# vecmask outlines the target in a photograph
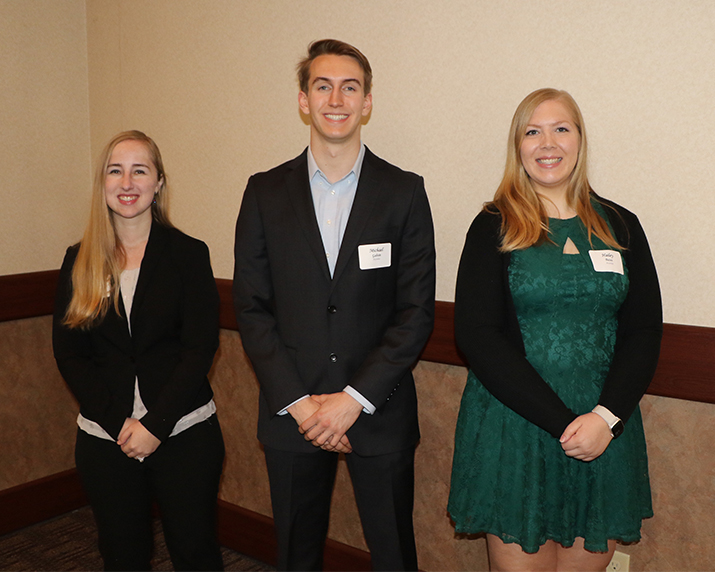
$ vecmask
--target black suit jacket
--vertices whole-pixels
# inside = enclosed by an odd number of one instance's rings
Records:
[[[61,323],[72,294],[71,275],[79,245],[69,248],[62,265],[56,298],[53,328],[54,354],[61,373],[79,402],[82,415],[97,423],[116,439],[126,418],[132,416],[135,376],[138,380],[141,395],[148,412],[141,422],[154,435],[162,441],[167,438],[180,417],[209,402],[213,394],[207,378],[218,344],[219,322],[219,299],[206,245],[172,228],[165,228],[154,222],[146,248],[132,305],[130,336],[123,304],[120,299],[120,316],[111,307],[102,323],[86,331],[68,328]]]
[[[416,443],[419,438],[416,395],[411,369],[432,330],[434,315],[435,259],[432,218],[422,178],[394,167],[366,150],[357,191],[333,275],[331,279],[312,199],[308,176],[307,149],[299,157],[267,172],[254,175],[248,181],[236,227],[234,289],[234,303],[244,349],[251,360],[261,387],[258,436],[261,442],[273,448],[296,451],[313,451],[317,449],[304,440],[291,416],[276,414],[303,395],[341,392],[348,383],[378,408],[374,415],[362,414],[347,434],[355,452],[366,456],[398,451]],[[357,246],[390,242],[392,246],[391,265],[384,269],[360,270]]]

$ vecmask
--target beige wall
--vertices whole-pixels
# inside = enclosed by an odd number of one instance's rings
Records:
[[[64,246],[80,237],[88,196],[89,126],[94,157],[109,137],[122,128],[141,128],[156,138],[163,151],[174,190],[173,215],[177,224],[210,244],[217,277],[231,277],[233,225],[247,177],[297,155],[308,142],[308,128],[299,118],[293,69],[309,41],[331,35],[355,43],[370,57],[375,71],[375,109],[363,135],[367,144],[386,159],[425,176],[436,222],[438,255],[438,299],[451,300],[457,263],[466,229],[481,203],[491,197],[502,171],[508,125],[515,106],[530,90],[547,85],[569,89],[583,108],[590,136],[592,181],[596,190],[638,212],[649,234],[663,285],[666,321],[715,327],[715,304],[711,303],[715,278],[714,184],[709,176],[715,144],[715,78],[712,72],[715,40],[715,4],[709,0],[682,0],[559,2],[516,0],[495,1],[359,0],[341,4],[325,0],[0,0],[0,118],[1,171],[0,274],[57,268]]]
[[[710,172],[715,144],[715,77],[712,73],[715,39],[715,3],[705,0],[631,2],[596,0],[592,2],[369,0],[336,3],[322,0],[0,0],[0,275],[57,268],[66,246],[80,237],[88,200],[90,159],[116,130],[139,127],[155,137],[164,153],[174,191],[173,217],[179,226],[210,243],[217,277],[231,277],[233,224],[248,175],[295,156],[307,142],[308,130],[298,115],[293,67],[310,40],[333,35],[356,44],[369,56],[375,70],[375,109],[363,135],[367,144],[386,159],[425,176],[435,216],[439,261],[438,299],[452,300],[454,276],[465,230],[480,204],[491,196],[502,171],[507,127],[516,104],[531,90],[547,85],[569,89],[582,106],[590,133],[592,181],[596,190],[638,212],[649,234],[663,283],[666,321],[715,326],[714,190]],[[701,444],[712,442],[712,405],[645,397],[644,410],[651,456],[656,517],[644,524],[644,542],[623,549],[634,553],[634,569],[664,570],[703,569],[713,561],[713,455]],[[4,439],[1,457],[19,460],[2,477],[1,489],[70,468],[75,408],[52,365],[49,349],[49,317],[0,324],[0,417]],[[464,376],[463,369],[422,363],[417,370],[424,438],[418,453],[416,524],[423,569],[471,569],[484,567],[483,541],[454,540],[445,510],[453,429]],[[255,388],[236,333],[225,331],[213,378],[230,453],[222,490],[224,499],[269,514],[264,467],[255,437]],[[331,536],[363,547],[345,472],[340,473]]]
[[[465,231],[483,201],[490,198],[502,173],[508,125],[517,103],[531,90],[548,85],[569,89],[583,108],[591,138],[593,187],[637,212],[650,236],[663,283],[666,321],[715,326],[715,304],[702,304],[713,296],[715,249],[707,248],[715,238],[715,190],[709,176],[715,144],[715,79],[712,73],[715,39],[715,4],[709,0],[629,2],[602,0],[593,2],[368,0],[339,3],[323,0],[199,1],[183,0],[88,1],[90,100],[93,152],[120,128],[139,127],[154,135],[162,148],[175,185],[174,216],[178,225],[210,243],[217,277],[232,275],[232,232],[243,189],[249,175],[294,157],[308,142],[308,129],[299,118],[294,66],[311,40],[331,35],[355,43],[370,57],[375,73],[374,112],[362,135],[376,153],[401,166],[424,174],[434,212],[438,253],[438,299],[453,300],[454,278]]]
[[[89,184],[90,158],[87,47],[85,2],[76,0],[0,0],[0,275],[58,268],[66,247],[79,239],[87,207],[86,193]]]

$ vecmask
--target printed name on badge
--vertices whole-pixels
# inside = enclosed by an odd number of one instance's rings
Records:
[[[359,266],[361,270],[368,270],[389,267],[391,264],[391,243],[370,244],[358,246]]]
[[[590,250],[589,253],[595,272],[611,272],[623,275],[624,271],[622,258],[620,252],[612,250]]]

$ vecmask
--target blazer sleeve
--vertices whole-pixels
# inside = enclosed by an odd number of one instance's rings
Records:
[[[233,285],[234,308],[244,349],[251,361],[272,415],[276,414],[296,400],[308,394],[294,362],[280,336],[274,312],[274,292],[270,264],[261,214],[256,195],[255,176],[250,178],[244,194],[236,226],[235,243],[235,261]]]
[[[177,421],[190,411],[200,391],[206,383],[219,343],[219,317],[220,301],[210,261],[210,254],[206,244],[197,240],[183,243],[171,255],[181,267],[182,277],[180,311],[180,357],[159,394],[157,399],[140,422],[153,434],[162,441],[168,438]]]
[[[629,291],[618,313],[618,329],[614,357],[598,402],[624,421],[629,418],[651,382],[657,366],[663,329],[661,295],[655,266],[645,233],[638,219],[634,214],[611,203],[621,220],[610,217],[614,227],[621,230],[619,241],[627,247],[624,252],[629,274]]]
[[[432,216],[422,177],[417,176],[400,242],[394,313],[394,317],[384,333],[379,344],[371,350],[348,384],[358,391],[378,409],[385,404],[401,381],[415,363],[433,329],[434,323],[435,279],[435,248]]]
[[[126,410],[125,406],[114,399],[108,385],[105,373],[107,365],[97,363],[92,348],[91,332],[87,330],[71,329],[62,323],[72,295],[72,270],[78,250],[78,246],[68,248],[61,269],[56,293],[53,320],[53,352],[60,372],[79,404],[84,415],[96,422],[110,435],[116,439],[125,420],[131,412]]]
[[[576,416],[541,377],[527,360],[508,288],[505,256],[498,251],[500,240],[500,216],[483,210],[474,220],[468,232],[459,266],[455,298],[455,330],[457,345],[464,354],[471,369],[479,380],[498,400],[521,416],[558,438]]]

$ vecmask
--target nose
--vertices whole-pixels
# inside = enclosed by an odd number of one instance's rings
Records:
[[[122,175],[121,182],[122,188],[127,189],[131,187],[132,186],[132,182],[131,173],[127,172]]]
[[[337,107],[342,105],[343,99],[343,95],[341,89],[333,89],[330,94],[329,105],[333,107]]]
[[[553,134],[548,131],[546,131],[542,134],[541,145],[542,147],[547,148],[555,147],[554,142]]]

